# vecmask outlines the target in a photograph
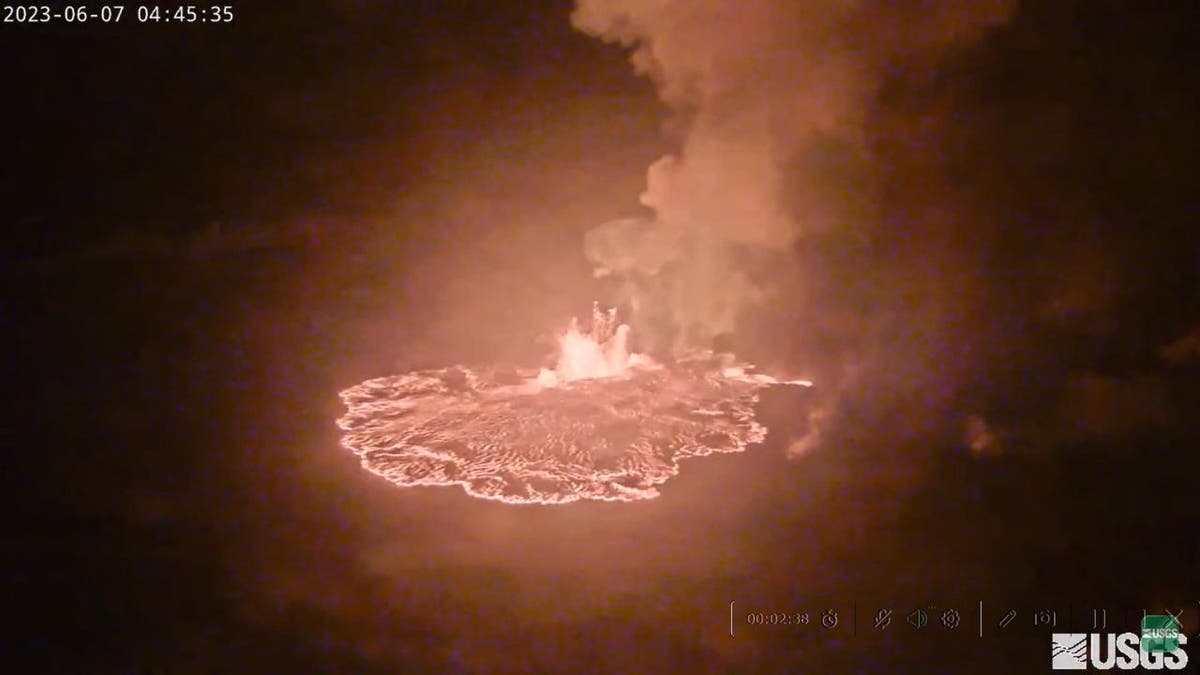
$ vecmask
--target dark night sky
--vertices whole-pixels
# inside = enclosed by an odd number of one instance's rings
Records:
[[[233,25],[139,25],[127,16],[120,26],[6,26],[2,39],[6,119],[10,129],[2,187],[13,251],[39,251],[126,226],[190,230],[212,220],[234,221],[318,212],[353,214],[376,211],[439,155],[489,128],[488,117],[518,96],[560,98],[585,91],[644,91],[647,109],[654,104],[644,84],[630,76],[618,51],[570,31],[567,2],[522,3],[458,2],[331,2],[237,5]],[[945,151],[958,153],[983,207],[1032,212],[1067,194],[1116,221],[1131,216],[1185,235],[1187,206],[1179,201],[1196,185],[1189,159],[1195,147],[1196,87],[1190,86],[1194,51],[1190,3],[1030,3],[1001,36],[977,48],[971,59],[951,59],[946,78],[961,93],[952,105],[977,109],[957,116]]]
[[[557,325],[609,289],[593,278],[579,239],[601,221],[635,213],[647,166],[673,143],[668,113],[618,48],[571,30],[569,0],[316,0],[235,2],[232,25],[139,25],[128,7],[121,26],[0,26],[0,105],[5,128],[0,179],[1,268],[16,294],[0,304],[0,325],[16,342],[5,378],[23,393],[8,400],[19,423],[0,467],[18,524],[4,551],[4,595],[24,600],[21,630],[0,641],[0,657],[30,658],[48,672],[565,672],[584,662],[604,672],[797,672],[795,668],[931,672],[940,658],[1011,674],[1017,655],[1044,669],[1044,640],[909,643],[896,631],[876,642],[803,651],[779,633],[724,640],[729,599],[800,603],[810,592],[927,602],[939,593],[1035,604],[1055,593],[1133,603],[1196,597],[1198,347],[1167,359],[1162,347],[1200,329],[1200,87],[1195,87],[1200,3],[1184,0],[1028,0],[994,36],[951,53],[933,72],[890,72],[862,125],[878,174],[877,215],[858,232],[812,235],[784,254],[804,261],[777,275],[786,293],[731,340],[757,364],[802,364],[837,412],[820,449],[790,460],[786,432],[742,455],[695,460],[651,503],[517,511],[445,488],[400,490],[367,474],[338,443],[339,390],[398,369],[546,355]],[[323,244],[192,255],[189,238],[210,224],[288,223],[312,218],[364,250]],[[128,231],[159,234],[182,246],[106,256],[88,247]],[[964,450],[964,418],[993,426],[996,455],[977,457]],[[771,428],[801,425],[798,400],[762,412]]]
[[[543,69],[547,78],[576,77],[572,62],[621,63],[620,55],[569,30],[567,2],[512,5],[486,2],[315,2],[235,4],[232,25],[138,25],[128,12],[119,26],[8,25],[2,39],[6,119],[22,132],[9,135],[2,193],[19,238],[32,241],[126,226],[192,228],[211,219],[232,220],[309,212],[360,213],[402,188],[435,150],[426,142],[435,123],[453,126],[456,120],[428,118],[442,100],[462,97],[478,119],[503,105],[508,83]],[[603,64],[588,86],[604,85]]]

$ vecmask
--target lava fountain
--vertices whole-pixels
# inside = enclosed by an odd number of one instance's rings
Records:
[[[659,486],[677,474],[682,458],[739,452],[764,439],[768,430],[754,418],[760,390],[769,385],[812,386],[807,380],[781,382],[728,355],[696,350],[666,365],[627,350],[629,326],[618,324],[615,310],[602,311],[596,305],[587,333],[576,322],[560,337],[557,364],[554,370],[463,366],[418,371],[367,380],[339,393],[348,410],[337,422],[344,433],[342,444],[358,455],[364,468],[399,486],[461,486],[471,496],[511,503],[561,504],[582,500],[633,501],[657,497]]]

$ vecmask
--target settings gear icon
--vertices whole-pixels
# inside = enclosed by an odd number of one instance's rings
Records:
[[[961,618],[956,609],[946,609],[941,616],[941,622],[946,629],[953,629],[959,626],[961,622]]]

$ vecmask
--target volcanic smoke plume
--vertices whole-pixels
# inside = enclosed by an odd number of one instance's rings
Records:
[[[876,171],[865,141],[865,123],[872,99],[887,75],[902,72],[911,77],[929,69],[948,47],[973,38],[1009,17],[1011,0],[801,0],[579,0],[571,20],[577,29],[631,49],[634,69],[654,81],[663,101],[672,109],[680,149],[650,166],[641,203],[653,212],[652,217],[627,219],[600,226],[587,235],[585,247],[597,275],[617,278],[635,330],[659,350],[711,344],[712,338],[733,332],[741,309],[771,296],[772,284],[762,273],[763,260],[792,259],[789,253],[799,238],[863,230],[871,221],[876,198]]]
[[[339,420],[344,444],[358,455],[365,468],[401,486],[461,485],[472,496],[514,503],[563,503],[586,499],[630,501],[657,497],[657,486],[677,474],[679,459],[721,452],[738,452],[763,439],[767,430],[753,419],[760,389],[771,384],[810,385],[805,381],[781,383],[766,375],[748,373],[747,366],[708,352],[696,352],[667,368],[625,350],[628,327],[616,325],[615,312],[594,310],[590,333],[581,333],[575,325],[561,339],[557,369],[534,371],[495,367],[468,368],[460,366],[415,372],[369,380],[340,393],[349,411]]]
[[[971,3],[822,0],[787,4],[771,0],[580,0],[571,19],[578,29],[632,49],[635,70],[654,79],[663,100],[675,113],[680,149],[651,165],[641,202],[653,216],[618,220],[588,232],[583,245],[597,276],[616,280],[632,326],[617,325],[615,311],[594,311],[588,334],[574,326],[562,337],[555,371],[456,366],[370,380],[341,393],[349,410],[339,421],[347,445],[369,470],[399,485],[461,485],[470,495],[514,503],[563,503],[582,499],[635,500],[653,497],[685,457],[744,450],[767,432],[755,419],[755,405],[764,386],[785,384],[711,350],[717,337],[733,333],[743,308],[771,296],[771,265],[788,259],[798,238],[865,226],[875,202],[873,170],[864,135],[868,104],[889,70],[922,71],[947,48],[1008,17],[1008,1],[998,0]],[[629,351],[631,336],[666,365]]]

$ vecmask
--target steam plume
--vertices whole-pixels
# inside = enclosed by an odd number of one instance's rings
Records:
[[[711,342],[712,337],[733,331],[741,308],[764,297],[769,288],[744,262],[768,256],[785,258],[799,237],[851,231],[867,226],[875,202],[873,165],[864,140],[866,119],[874,95],[891,71],[919,72],[932,66],[948,47],[974,38],[1011,15],[1011,0],[954,1],[950,0],[801,0],[579,0],[571,20],[578,30],[631,49],[635,71],[654,80],[662,101],[672,109],[680,136],[678,151],[653,163],[641,201],[654,216],[605,224],[589,233],[584,246],[599,275],[612,275],[623,283],[636,334],[657,333],[662,347]]]

